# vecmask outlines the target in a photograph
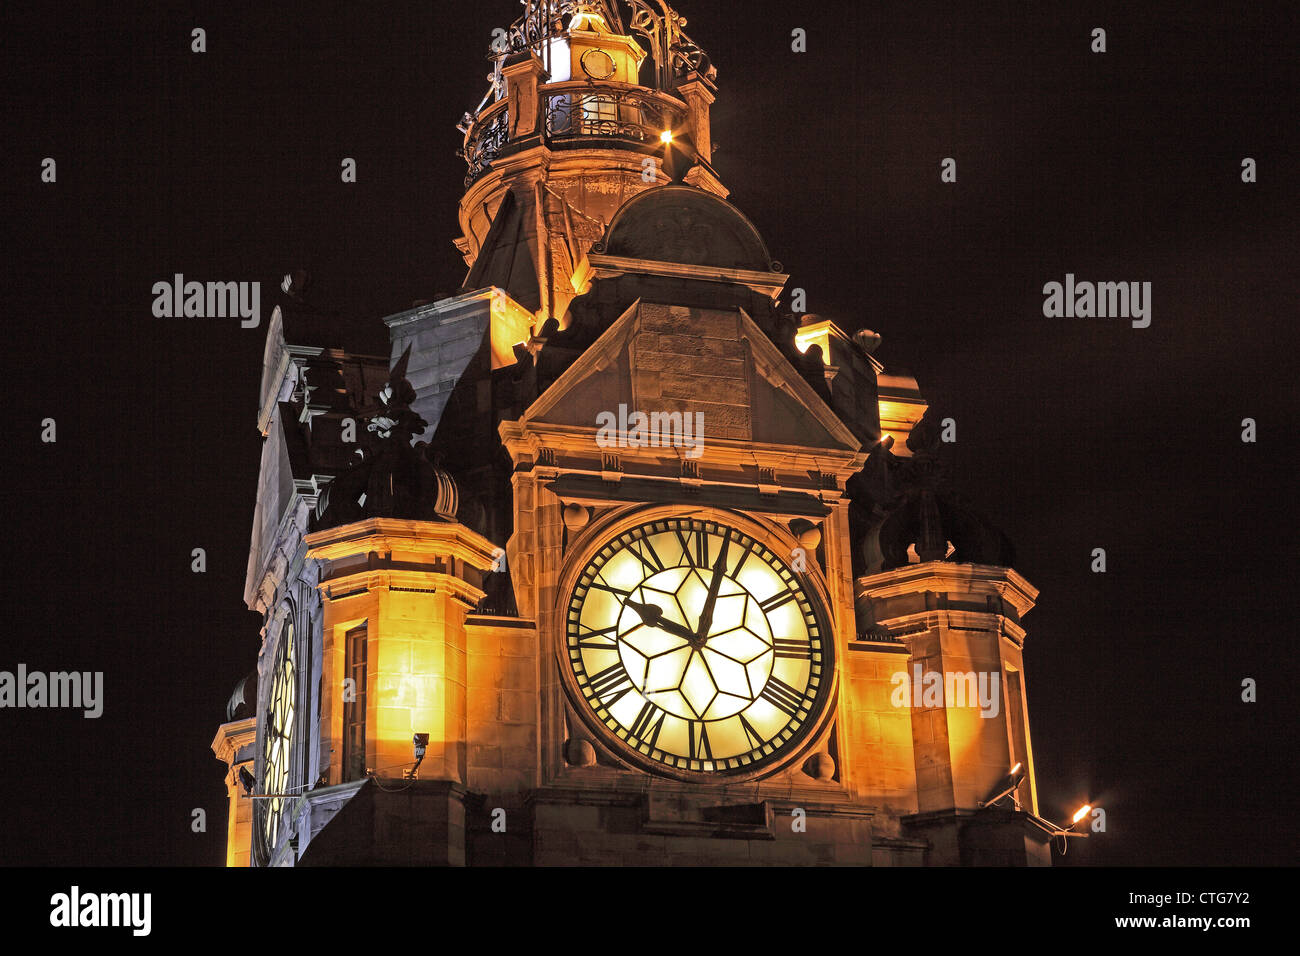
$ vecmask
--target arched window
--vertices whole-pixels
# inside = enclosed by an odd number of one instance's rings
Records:
[[[276,666],[272,676],[265,742],[263,793],[273,795],[266,798],[263,814],[263,832],[268,852],[274,851],[281,835],[282,816],[288,801],[280,794],[286,794],[290,785],[290,761],[293,738],[296,703],[296,655],[293,624],[291,619],[285,625],[281,637]]]

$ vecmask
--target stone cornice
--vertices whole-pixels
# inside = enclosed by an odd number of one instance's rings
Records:
[[[888,571],[856,578],[855,593],[876,598],[887,598],[916,592],[958,592],[996,594],[1013,606],[1021,618],[1034,606],[1039,593],[1025,578],[1013,569],[994,566],[934,561],[908,565]]]
[[[234,760],[239,749],[254,742],[257,734],[257,718],[251,717],[240,720],[224,723],[218,729],[211,746],[214,755],[229,766]]]
[[[355,573],[348,573],[332,576],[318,585],[327,600],[336,601],[362,593],[380,590],[402,590],[435,593],[447,593],[470,609],[475,608],[486,596],[486,592],[451,574],[418,570],[378,569],[364,569]]]
[[[913,639],[934,629],[945,627],[952,629],[994,633],[1006,638],[1017,647],[1023,648],[1026,635],[1025,629],[1004,615],[994,612],[976,612],[947,609],[922,611],[889,617],[887,630],[895,634],[899,643],[872,643],[868,640],[853,640],[850,649],[859,650],[888,651],[893,648],[905,653],[910,653],[910,644]]]
[[[686,280],[705,281],[744,286],[759,294],[775,300],[789,280],[789,276],[782,273],[685,264],[635,259],[591,253],[579,265],[574,276],[574,287],[586,288],[589,282],[599,279],[612,278],[628,274],[649,275]]]
[[[702,480],[711,465],[737,469],[756,466],[771,467],[779,463],[779,472],[797,473],[818,472],[837,478],[837,489],[816,488],[809,485],[789,486],[787,490],[815,494],[822,490],[832,497],[839,497],[845,483],[862,469],[868,456],[864,451],[794,446],[711,438],[699,463]],[[565,474],[601,476],[603,470],[566,464],[566,460],[593,461],[600,458],[602,450],[596,442],[597,427],[553,424],[541,421],[507,421],[500,422],[499,433],[508,451],[524,471],[550,471],[549,478]],[[664,448],[620,448],[609,450],[619,457],[623,473],[628,478],[674,480],[674,476],[635,470],[638,462],[657,465],[666,457]],[[555,454],[555,465],[541,464],[543,449]],[[706,479],[703,484],[738,484],[734,481],[711,482]],[[784,487],[773,483],[773,489]]]
[[[458,561],[485,572],[498,560],[498,551],[486,538],[457,523],[374,518],[307,535],[308,557],[331,563],[317,586],[327,600],[334,601],[375,590],[405,590],[448,594],[472,610],[487,594],[455,573],[445,562]]]
[[[333,561],[372,553],[387,555],[397,553],[435,558],[456,558],[484,572],[492,568],[497,559],[497,548],[483,536],[459,523],[382,518],[371,518],[365,520],[309,534],[304,539],[309,548],[308,557],[320,560]]]

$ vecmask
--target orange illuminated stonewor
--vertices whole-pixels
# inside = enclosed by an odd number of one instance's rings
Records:
[[[940,430],[914,377],[887,364],[890,331],[848,333],[860,317],[797,315],[803,297],[715,171],[711,125],[719,72],[678,15],[662,5],[600,0],[575,7],[526,0],[523,16],[491,50],[492,78],[458,129],[466,170],[456,243],[468,267],[456,293],[385,318],[392,354],[374,358],[298,337],[314,325],[290,276],[268,322],[257,425],[265,438],[244,601],[264,618],[255,707],[228,718],[212,747],[228,766],[230,865],[1047,865],[1052,828],[1038,808],[1023,622],[1038,593],[1015,569],[1010,541],[948,488]],[[638,440],[633,422],[657,416],[700,423],[690,446]],[[898,695],[898,676],[929,672],[980,697]],[[240,783],[249,777],[281,794],[258,808]]]

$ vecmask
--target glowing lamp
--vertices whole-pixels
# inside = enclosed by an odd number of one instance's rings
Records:
[[[1018,762],[999,782],[993,795],[978,805],[984,807],[992,806],[1005,797],[1013,795],[1025,776],[1021,763]],[[1016,809],[1020,810],[1019,803],[1013,796],[1013,803]]]

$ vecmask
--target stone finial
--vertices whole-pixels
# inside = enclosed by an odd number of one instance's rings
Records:
[[[882,342],[882,336],[875,332],[864,329],[856,332],[853,336],[853,340],[866,354],[873,355],[878,349]]]

